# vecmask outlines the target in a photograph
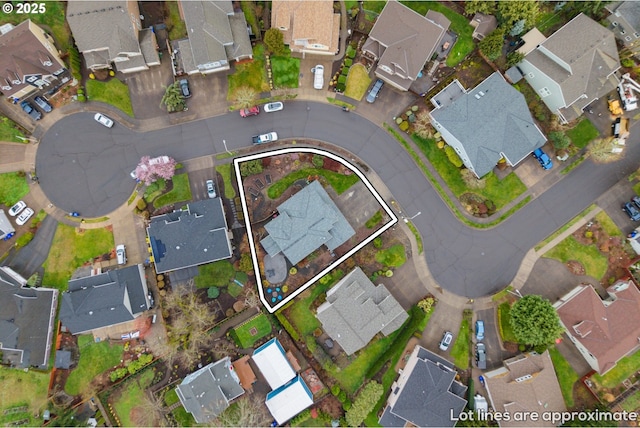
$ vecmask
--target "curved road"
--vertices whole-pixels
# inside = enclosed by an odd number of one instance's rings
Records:
[[[252,135],[276,130],[281,139],[306,137],[334,143],[354,153],[376,171],[408,215],[422,212],[412,220],[423,236],[426,261],[432,274],[440,286],[458,295],[475,298],[496,293],[511,282],[528,250],[580,212],[618,181],[634,170],[640,157],[640,146],[630,142],[638,140],[638,129],[632,130],[625,158],[617,163],[595,166],[588,160],[551,188],[498,226],[485,230],[474,229],[459,223],[405,150],[385,131],[357,114],[345,114],[333,105],[302,101],[287,102],[284,111],[244,119],[234,113],[139,134],[118,124],[109,130],[94,121],[91,113],[80,113],[63,118],[47,131],[38,148],[36,166],[43,191],[55,205],[67,211],[78,211],[89,218],[107,215],[127,200],[135,185],[129,174],[142,156],[170,155],[179,161],[226,151],[222,139],[230,150],[239,149],[250,145]]]

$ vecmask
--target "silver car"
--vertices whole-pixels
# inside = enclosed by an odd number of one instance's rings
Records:
[[[99,113],[96,113],[94,117],[95,120],[99,123],[109,128],[113,127],[114,123],[113,120],[106,116]]]
[[[443,351],[447,350],[451,343],[453,338],[453,334],[451,332],[447,331],[446,331],[443,336],[439,344],[439,349]]]

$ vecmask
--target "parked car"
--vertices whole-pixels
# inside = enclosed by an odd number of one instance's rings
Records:
[[[373,103],[379,95],[380,92],[384,84],[384,82],[380,79],[378,79],[375,83],[371,90],[369,92],[366,98],[366,102]]]
[[[126,255],[126,249],[125,245],[121,244],[116,247],[117,264],[122,265],[126,264],[127,260]]]
[[[640,211],[640,196],[639,196],[635,195],[637,196],[632,197],[631,201],[635,204],[635,205]]]
[[[34,99],[35,103],[45,112],[47,113],[51,112],[53,108],[50,103],[49,103],[43,98],[37,95]]]
[[[623,211],[625,211],[632,221],[639,221],[640,219],[640,212],[633,203],[629,202],[625,202],[622,207]]]
[[[102,113],[96,113],[94,117],[95,120],[99,123],[109,128],[113,127],[114,123],[113,120],[106,116],[101,114]]]
[[[260,109],[258,106],[254,106],[249,108],[241,109],[240,112],[241,117],[246,117],[250,116],[257,115],[260,113]]]
[[[278,136],[276,132],[268,132],[270,133],[262,134],[257,136],[253,136],[252,139],[253,144],[260,144],[272,142],[276,141],[278,138]]]
[[[477,320],[475,325],[476,337],[478,341],[482,341],[484,338],[485,331],[484,327],[484,323],[483,320]]]
[[[451,343],[453,338],[453,334],[451,332],[447,331],[446,331],[443,336],[439,344],[439,346],[440,350],[445,351],[447,350]]]
[[[21,101],[21,106],[24,112],[28,114],[33,120],[40,120],[42,116],[42,114],[37,110],[35,108],[32,104],[27,101],[23,101],[22,103]]]
[[[274,112],[279,111],[283,109],[283,103],[281,102],[272,102],[264,105],[264,111],[268,113],[270,112]]]
[[[319,89],[317,90],[323,89],[324,83],[324,66],[322,65],[317,65],[311,70],[314,74],[314,89]]]
[[[209,198],[215,198],[216,196],[215,186],[214,185],[213,180],[208,180],[206,181],[207,193]]]
[[[486,348],[484,344],[482,343],[477,343],[476,348],[476,352],[475,356],[476,364],[479,369],[486,369]]]
[[[190,98],[192,94],[191,95],[189,84],[187,79],[180,79],[179,84],[183,98]]]
[[[537,148],[533,153],[534,158],[536,158],[544,170],[548,170],[552,168],[553,165],[551,160],[547,154],[540,148]]]
[[[27,207],[24,210],[17,218],[16,220],[16,224],[20,226],[24,225],[31,217],[34,213],[33,209]]]
[[[15,216],[21,212],[25,207],[26,209],[26,203],[23,201],[19,201],[11,207],[8,211],[8,212],[11,216]]]

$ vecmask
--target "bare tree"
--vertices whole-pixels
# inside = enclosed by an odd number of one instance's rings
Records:
[[[607,163],[614,162],[621,159],[623,157],[623,153],[620,147],[614,144],[614,138],[610,137],[609,138],[597,139],[590,144],[587,150],[587,155],[596,163]]]
[[[256,307],[260,304],[260,300],[258,294],[255,289],[256,288],[247,288],[245,294],[245,298],[244,302],[247,307]]]
[[[268,413],[264,403],[264,399],[256,394],[245,394],[235,402],[212,422],[212,426],[221,427],[252,427],[269,426],[272,419]]]
[[[420,137],[424,139],[433,138],[433,128],[430,122],[428,112],[422,111],[417,115],[416,119],[417,119],[413,126],[414,126],[414,130],[416,134]]]
[[[257,93],[253,88],[246,86],[242,86],[237,88],[234,92],[233,96],[234,106],[239,109],[244,108],[248,108],[254,106],[257,98]]]
[[[165,406],[162,398],[157,396],[149,391],[145,391],[140,399],[137,406],[134,407],[131,412],[133,422],[138,426],[152,427],[163,426],[167,426],[167,422],[164,416],[165,414]]]

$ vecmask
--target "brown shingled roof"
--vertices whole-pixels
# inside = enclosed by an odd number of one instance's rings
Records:
[[[339,14],[335,14],[333,10],[333,2],[329,0],[301,1],[283,0],[273,0],[272,5],[272,28],[278,28],[283,32],[285,44],[291,45],[296,40],[306,40],[311,44],[317,44],[328,46],[328,52],[336,52],[338,48],[338,39],[340,20]]]

